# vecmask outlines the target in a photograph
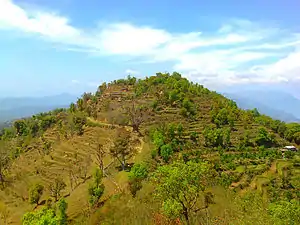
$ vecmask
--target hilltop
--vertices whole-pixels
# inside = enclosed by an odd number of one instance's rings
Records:
[[[0,195],[0,211],[2,222],[9,224],[22,224],[32,224],[37,220],[57,221],[61,224],[200,224],[205,222],[209,224],[290,224],[299,222],[300,158],[299,152],[288,151],[282,155],[281,148],[287,145],[300,146],[300,124],[294,123],[288,124],[261,114],[258,110],[241,110],[235,102],[198,84],[190,82],[175,72],[171,74],[159,73],[141,80],[131,77],[101,84],[95,93],[85,93],[67,109],[58,109],[45,113],[38,114],[30,118],[15,121],[12,127],[4,130],[0,141],[1,164],[0,177],[2,184]]]

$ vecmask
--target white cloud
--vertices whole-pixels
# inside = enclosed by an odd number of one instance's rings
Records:
[[[67,18],[59,16],[53,13],[33,11],[26,11],[9,0],[0,0],[0,28],[5,29],[15,29],[30,33],[34,33],[55,40],[55,41],[70,42],[75,38],[80,37],[80,31],[69,24],[69,20]]]
[[[193,79],[207,83],[212,82],[232,83],[239,82],[279,82],[285,80],[299,79],[300,52],[294,49],[300,45],[300,35],[269,24],[254,23],[246,20],[230,20],[213,33],[209,33],[199,30],[186,33],[174,33],[161,29],[156,29],[149,26],[138,26],[128,23],[119,23],[103,24],[90,30],[73,26],[68,18],[52,12],[32,10],[23,8],[10,0],[0,0],[0,29],[7,30],[20,31],[34,35],[61,45],[64,50],[81,52],[101,56],[119,56],[132,58],[141,62],[155,63],[160,62],[173,62],[173,68]],[[129,70],[125,72],[133,74],[137,71]]]

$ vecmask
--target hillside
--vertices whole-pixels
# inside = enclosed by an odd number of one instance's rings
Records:
[[[286,145],[300,145],[300,125],[296,123],[288,124],[261,114],[255,110],[242,110],[237,107],[236,103],[198,84],[194,84],[183,78],[178,73],[168,74],[158,74],[140,81],[133,77],[101,84],[95,94],[86,93],[67,109],[62,109],[36,115],[31,118],[15,121],[12,128],[4,130],[0,144],[0,181],[2,185],[0,193],[0,206],[1,224],[23,224],[34,224],[38,221],[46,221],[50,224],[205,224],[266,224],[295,224],[299,223],[300,157],[299,152],[288,151],[282,155],[281,148]]]

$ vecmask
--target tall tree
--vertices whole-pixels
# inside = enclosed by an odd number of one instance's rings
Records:
[[[104,173],[104,165],[103,161],[106,153],[104,147],[104,145],[103,145],[99,143],[98,142],[96,149],[94,150],[94,154],[96,161],[97,165],[102,172]]]
[[[190,161],[187,164],[179,162],[174,163],[170,165],[162,166],[158,168],[154,175],[154,183],[157,185],[156,192],[163,202],[163,210],[167,216],[178,218],[178,216],[183,217],[187,224],[191,224],[192,223],[191,219],[194,214],[209,207],[209,204],[213,203],[213,197],[211,193],[204,191],[209,184],[209,180],[211,179],[211,169],[207,163],[195,163]]]
[[[130,104],[130,106],[125,107],[125,114],[128,116],[130,123],[129,125],[133,128],[133,131],[138,133],[141,134],[140,131],[140,127],[142,123],[144,123],[149,116],[149,109],[145,106],[137,106],[135,100],[132,100]]]
[[[117,159],[120,163],[122,167],[122,170],[125,170],[126,166],[126,163],[127,159],[131,157],[133,153],[133,150],[131,146],[130,145],[130,134],[126,129],[122,128],[118,130],[117,133],[116,137],[111,147],[110,148],[110,154]]]
[[[36,184],[30,188],[29,193],[29,201],[31,204],[35,204],[38,205],[39,203],[39,201],[43,193],[44,187],[44,186],[40,184]]]
[[[49,184],[48,188],[50,192],[50,194],[53,198],[54,196],[55,201],[56,201],[60,198],[61,194],[61,192],[64,188],[65,190],[66,185],[64,181],[62,180],[64,179],[59,178],[55,178],[55,180],[51,183]]]
[[[105,186],[104,185],[102,182],[103,174],[101,170],[97,168],[93,174],[93,180],[91,184],[90,184],[88,189],[89,199],[89,203],[93,206],[97,204],[102,195],[103,195]]]

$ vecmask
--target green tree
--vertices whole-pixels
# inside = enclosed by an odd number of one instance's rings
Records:
[[[173,150],[171,144],[167,144],[162,146],[161,145],[160,154],[166,163],[167,162],[168,162],[173,153]]]
[[[219,128],[213,128],[208,126],[204,129],[203,133],[205,140],[205,145],[211,147],[223,147],[224,145],[224,133],[223,129]],[[227,142],[229,137],[229,142],[230,140],[230,132],[229,135],[227,137]]]
[[[73,103],[71,103],[69,109],[70,107],[70,112],[73,113],[76,111],[76,105]]]
[[[192,224],[191,218],[198,212],[207,209],[212,202],[212,197],[211,193],[205,191],[209,184],[211,177],[212,171],[210,167],[207,163],[196,163],[189,161],[187,164],[179,162],[164,166],[158,167],[157,171],[154,174],[153,180],[156,185],[156,194],[163,202],[163,212],[170,217],[176,218],[180,216],[184,218],[187,224]]]
[[[57,211],[58,225],[67,225],[67,216],[66,212],[68,205],[64,198],[62,198],[62,200],[61,198],[57,204],[57,209],[58,209]]]
[[[252,145],[252,143],[250,141],[250,136],[248,131],[247,130],[241,138],[240,137],[239,148],[245,148]]]
[[[256,144],[259,146],[271,147],[274,143],[275,141],[274,139],[268,132],[265,128],[261,127],[259,130],[258,134],[255,140]]]
[[[66,225],[67,223],[67,214],[66,216],[67,204],[65,200],[66,199],[60,199],[60,200],[57,204],[57,210],[51,209],[53,208],[43,207],[41,210],[25,213],[22,219],[22,224],[25,225]]]
[[[16,121],[15,121],[13,125],[16,130],[17,135],[22,136],[24,136],[28,134],[28,128],[26,122],[23,120],[18,120]]]
[[[40,184],[36,184],[30,188],[29,193],[29,200],[30,204],[37,204],[38,206],[41,197],[43,193],[44,187],[44,186]]]
[[[224,108],[220,110],[216,116],[215,121],[214,119],[215,124],[219,127],[222,125],[224,125],[228,124],[228,112],[226,108]]]
[[[77,113],[75,114],[74,114],[73,118],[74,128],[76,132],[78,135],[82,135],[84,132],[84,126],[86,125],[87,121],[86,116],[82,113]]]
[[[59,223],[58,219],[55,215],[55,211],[53,209],[49,209],[45,207],[44,208],[38,211],[30,212],[26,213],[23,217],[22,220],[22,224],[25,225],[46,225],[44,224],[51,225],[58,225]]]
[[[252,115],[255,117],[259,117],[260,115],[260,114],[257,108],[253,108],[255,109],[251,110]]]
[[[93,179],[92,183],[89,186],[88,190],[89,198],[89,202],[92,206],[96,205],[103,194],[104,192],[104,188],[105,188],[103,183],[102,182],[103,175],[102,171],[98,168],[96,168],[93,174]]]
[[[296,200],[292,200],[290,201],[282,201],[271,203],[269,207],[269,211],[271,215],[273,220],[273,224],[278,225],[286,225],[284,224],[295,225],[300,224],[300,202]]]
[[[153,142],[157,149],[160,149],[162,145],[163,146],[165,142],[165,137],[162,131],[160,130],[155,130],[152,137]]]
[[[129,178],[129,188],[132,195],[134,198],[136,195],[137,191],[141,189],[142,187],[142,182],[148,175],[148,170],[146,165],[142,163],[143,164],[136,164],[132,167],[128,176]]]
[[[79,111],[83,111],[84,109],[84,102],[82,98],[79,98],[77,101],[77,107]]]
[[[223,137],[224,135],[223,142],[224,147],[230,147],[231,141],[231,129],[230,128],[224,129],[223,133],[224,131]]]
[[[298,145],[300,145],[300,132],[297,132],[295,133],[293,138],[295,143]]]
[[[194,104],[189,99],[185,98],[182,103],[182,107],[183,107],[181,111],[181,114],[184,116],[191,117],[195,115],[196,113],[196,109]]]
[[[148,174],[148,170],[146,165],[143,163],[139,164],[134,164],[134,166],[132,167],[128,176],[129,176],[129,179],[134,178],[142,179],[146,178]]]

